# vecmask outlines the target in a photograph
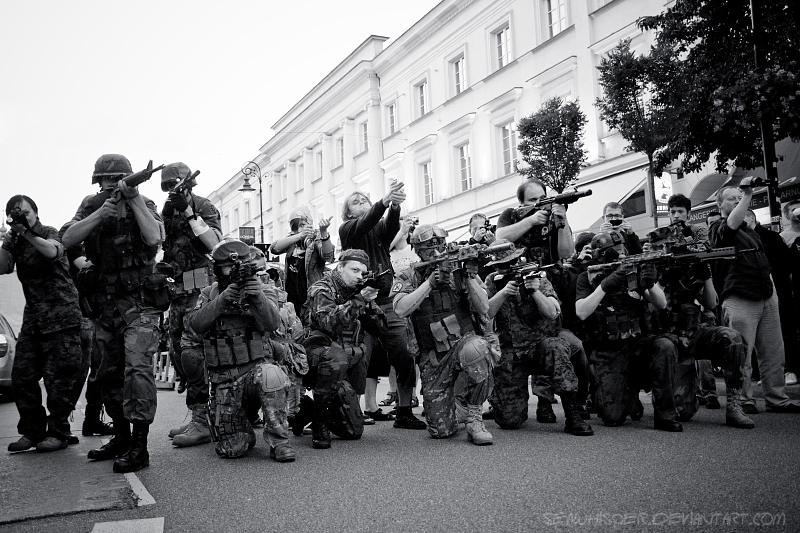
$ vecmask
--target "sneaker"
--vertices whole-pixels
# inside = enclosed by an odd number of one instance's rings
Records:
[[[742,405],[742,410],[745,414],[749,415],[758,414],[758,410],[754,404],[746,403]]]
[[[788,386],[794,385],[798,384],[798,380],[796,374],[793,372],[786,372],[785,375],[785,385]]]
[[[18,452],[27,450],[33,448],[37,446],[38,442],[31,439],[26,436],[22,436],[19,440],[8,445],[8,452]]]
[[[36,444],[36,451],[40,453],[50,452],[59,450],[67,448],[68,444],[67,440],[61,440],[55,437],[51,436]]]

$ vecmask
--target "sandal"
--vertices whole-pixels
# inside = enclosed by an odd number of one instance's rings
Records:
[[[388,391],[385,399],[378,403],[379,406],[390,406],[398,401],[397,391]]]

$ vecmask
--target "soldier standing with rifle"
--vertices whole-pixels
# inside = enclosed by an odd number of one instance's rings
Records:
[[[193,415],[189,424],[170,430],[169,435],[176,447],[186,447],[210,442],[211,438],[206,421],[206,407],[208,399],[208,386],[206,381],[202,350],[190,350],[185,356],[181,347],[186,315],[194,309],[201,290],[211,284],[213,276],[211,262],[208,255],[221,238],[220,216],[218,211],[210,201],[193,193],[199,171],[193,174],[187,165],[179,162],[166,165],[161,173],[161,190],[170,193],[162,211],[166,235],[163,245],[164,253],[163,262],[156,267],[168,273],[172,280],[172,295],[169,312],[169,332],[172,344],[173,362],[182,379],[179,387],[187,389],[186,403]]]
[[[104,404],[113,421],[115,435],[105,446],[89,452],[88,457],[95,460],[114,460],[114,472],[134,472],[150,465],[147,444],[149,427],[155,416],[157,400],[152,358],[159,346],[159,318],[169,305],[165,276],[157,274],[154,270],[156,253],[164,235],[163,225],[154,203],[140,195],[137,186],[163,167],[152,169],[152,161],[145,170],[133,174],[129,160],[122,155],[108,154],[97,159],[91,183],[100,185],[101,191],[84,199],[72,220],[64,226],[63,242],[66,248],[84,243],[86,257],[94,265],[80,274],[81,292],[89,296],[90,312],[94,318],[96,331],[96,344],[101,354],[100,377]]]

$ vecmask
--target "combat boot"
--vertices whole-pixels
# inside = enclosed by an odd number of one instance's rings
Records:
[[[327,408],[321,401],[314,399],[314,417],[312,423],[312,447],[316,449],[327,449],[331,447],[331,438],[329,429],[327,423]]]
[[[404,429],[421,430],[427,429],[427,424],[424,422],[418,419],[413,415],[411,406],[406,406],[402,407],[398,406],[396,418],[393,425],[394,428]]]
[[[149,466],[149,454],[147,448],[147,438],[149,431],[149,424],[142,422],[134,422],[130,446],[126,452],[114,461],[113,471],[117,473],[127,473],[137,471]]]
[[[564,428],[564,432],[577,436],[590,436],[594,434],[591,426],[584,422],[576,405],[575,393],[562,393],[561,396],[566,419]]]
[[[270,448],[270,457],[277,462],[293,462],[296,458],[296,454],[294,450],[289,443],[282,443]]]
[[[91,405],[87,405],[85,412],[85,418],[82,427],[82,432],[83,436],[90,436],[99,435],[101,436],[114,435],[114,430],[112,425],[105,422],[101,419],[101,410],[100,406]]]
[[[481,406],[467,405],[468,419],[466,426],[468,440],[479,446],[488,445],[493,444],[493,437],[486,429],[482,419],[482,410]]]
[[[551,404],[547,401],[539,398],[536,411],[536,418],[539,423],[556,423],[556,417]]]
[[[191,418],[188,423],[178,427],[170,429],[167,436],[171,439],[178,435],[186,432],[191,425],[192,421]]]
[[[211,442],[211,435],[206,414],[207,404],[197,404],[192,407],[192,419],[186,431],[174,436],[173,442],[173,446],[178,447],[190,447]]]
[[[742,407],[740,396],[740,389],[728,389],[727,395],[726,416],[726,425],[737,428],[746,429],[750,429],[754,428],[754,422],[744,414]]]
[[[90,459],[96,461],[111,460],[121,456],[127,451],[131,443],[131,434],[130,425],[128,421],[124,419],[113,420],[114,435],[109,442],[98,449],[90,450],[86,456]]]

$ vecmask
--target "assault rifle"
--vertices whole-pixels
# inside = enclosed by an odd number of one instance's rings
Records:
[[[117,203],[117,218],[124,218],[126,215],[126,207],[125,202],[119,202],[123,197],[118,184],[112,191],[101,191],[92,199],[91,204],[94,212],[98,209],[110,198],[114,198]],[[133,174],[127,176],[121,179],[128,187],[135,187],[149,180],[155,172],[161,171],[164,167],[163,164],[153,169],[153,162],[151,159],[146,168]]]
[[[466,245],[460,245],[456,243],[447,243],[445,252],[435,259],[414,263],[414,268],[418,270],[423,270],[428,267],[433,266],[446,270],[456,270],[461,268],[463,262],[471,260],[479,261],[488,259],[490,255],[505,251],[513,251],[515,248],[514,243],[508,243],[493,245],[478,244]]]
[[[558,266],[556,263],[545,265],[541,265],[537,263],[518,263],[510,268],[510,272],[496,275],[493,279],[496,287],[499,292],[510,281],[516,281],[518,286],[521,287],[524,285],[526,279],[537,277],[542,278],[548,269]]]
[[[553,196],[541,198],[533,205],[520,207],[515,210],[516,220],[519,221],[532,215],[538,211],[543,210],[550,212],[553,205],[568,205],[576,202],[581,198],[592,195],[592,190],[588,189],[584,191],[574,191],[560,194]],[[542,229],[542,236],[546,236],[553,228],[558,229],[563,228],[565,224],[564,221],[553,222],[551,215]]]
[[[625,272],[629,291],[637,290],[639,286],[639,267],[646,263],[653,263],[657,266],[672,267],[683,269],[697,263],[719,260],[731,260],[736,258],[735,247],[724,247],[701,252],[695,252],[676,254],[660,251],[638,254],[625,257],[618,261],[606,264],[592,265],[587,268],[590,283],[599,276],[604,277],[619,268]]]
[[[238,255],[235,252],[230,254],[234,262],[230,275],[231,279],[231,282],[240,285],[248,279],[251,278],[255,278],[257,270],[256,265],[248,260],[244,260],[238,259]]]
[[[200,174],[200,170],[196,170],[195,172],[177,181],[173,187],[169,191],[169,193],[181,193],[188,188],[193,180]]]
[[[379,289],[381,286],[381,280],[384,276],[391,275],[392,273],[391,269],[387,269],[379,273],[377,273],[370,271],[362,276],[362,280],[357,284],[356,288],[356,292],[360,292],[363,288],[368,287]]]

